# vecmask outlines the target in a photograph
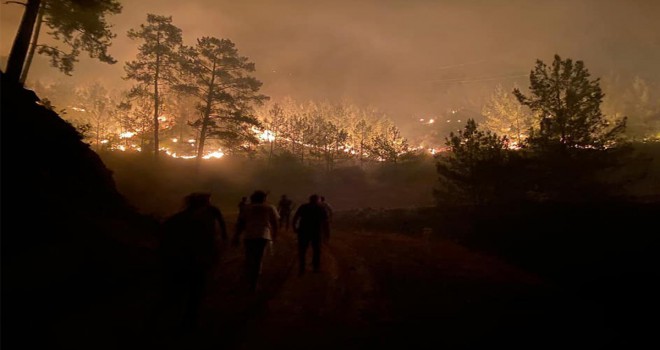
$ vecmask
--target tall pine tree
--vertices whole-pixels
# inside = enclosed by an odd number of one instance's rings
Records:
[[[148,14],[146,24],[142,24],[139,28],[129,30],[128,37],[142,41],[135,61],[127,62],[125,66],[126,75],[125,79],[131,79],[148,88],[153,97],[153,127],[154,137],[153,142],[154,156],[158,160],[159,150],[159,109],[162,103],[162,88],[176,86],[179,81],[178,74],[181,62],[182,30],[172,24],[172,17]]]
[[[245,145],[256,144],[258,140],[252,128],[260,126],[260,122],[253,115],[253,106],[267,99],[266,95],[258,94],[262,83],[250,74],[255,71],[255,65],[246,57],[240,56],[234,43],[227,39],[220,39],[212,37],[203,37],[197,40],[197,45],[188,51],[186,67],[190,78],[189,91],[198,98],[201,118],[193,123],[199,130],[197,154],[198,160],[203,156],[206,140],[210,137],[218,138],[226,149],[230,151],[245,148]]]

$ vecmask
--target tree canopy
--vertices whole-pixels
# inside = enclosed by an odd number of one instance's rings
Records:
[[[516,97],[512,94],[510,90],[507,90],[499,84],[482,109],[482,113],[486,118],[484,125],[489,131],[502,135],[507,135],[511,141],[518,145],[522,145],[528,136],[529,132],[532,127],[532,115],[526,107],[520,104]]]
[[[186,60],[183,67],[187,72],[189,83],[182,87],[198,98],[198,107],[202,117],[192,123],[200,130],[199,136],[197,157],[201,158],[204,153],[205,142],[207,137],[219,138],[226,150],[236,150],[248,144],[257,144],[258,140],[252,131],[252,127],[261,127],[258,119],[253,116],[253,106],[259,104],[268,98],[264,95],[258,93],[262,83],[251,75],[255,70],[255,65],[246,57],[240,56],[235,45],[231,40],[212,37],[203,37],[198,39],[195,47],[186,50]]]
[[[41,4],[44,17],[43,21],[50,30],[48,33],[55,39],[67,46],[68,50],[62,49],[60,47],[43,44],[36,44],[38,53],[50,56],[51,64],[65,74],[70,75],[81,51],[87,52],[91,58],[95,58],[104,63],[113,64],[117,62],[108,52],[112,39],[117,35],[111,31],[111,26],[105,17],[121,13],[122,5],[116,0],[42,0]]]
[[[501,173],[506,155],[507,138],[490,132],[479,130],[478,125],[473,119],[469,119],[463,130],[459,130],[456,134],[451,132],[445,143],[450,149],[450,153],[445,156],[440,156],[436,165],[441,187],[436,189],[434,193],[438,202],[454,201],[464,199],[475,204],[480,204],[493,199],[498,188],[499,177],[497,175]]]
[[[507,138],[479,130],[474,120],[469,120],[465,128],[457,134],[451,134],[446,143],[452,152],[440,156],[437,165],[437,170],[440,177],[440,188],[435,192],[440,204],[447,198],[463,198],[474,203],[483,203],[493,199],[498,201],[527,199],[556,200],[564,201],[592,199],[615,193],[621,189],[628,175],[616,174],[611,171],[620,167],[621,161],[626,160],[628,147],[619,138],[625,127],[625,119],[612,121],[604,116],[600,109],[604,95],[600,88],[599,79],[592,80],[582,61],[563,60],[557,54],[550,68],[538,59],[530,75],[530,93],[526,95],[516,88],[513,92],[521,106],[511,104],[503,90],[497,91],[490,106],[490,118],[497,122],[496,126],[506,126],[523,105],[529,107],[537,121],[532,121],[529,135],[521,139],[524,148],[511,151]]]
[[[25,11],[13,44],[7,65],[7,71],[9,79],[24,83],[28,74],[35,52],[48,56],[52,66],[70,76],[81,52],[86,51],[91,58],[95,58],[105,63],[113,64],[117,61],[107,52],[112,40],[116,35],[111,30],[111,25],[106,21],[106,16],[118,14],[122,11],[122,7],[118,0],[28,0],[25,6]],[[48,33],[53,40],[46,41],[40,40],[41,27],[45,23],[50,30]],[[57,44],[65,44],[64,49]]]
[[[586,148],[593,148],[602,149],[610,145],[623,131],[625,127],[625,119],[618,120],[612,126],[602,113],[600,108],[604,95],[600,87],[599,79],[590,80],[590,73],[585,67],[583,61],[574,61],[570,59],[562,60],[559,55],[555,55],[552,65],[548,67],[543,61],[537,60],[536,64],[530,75],[530,95],[525,95],[518,88],[514,89],[514,93],[521,104],[527,106],[540,117],[538,128],[529,139],[530,144],[534,146],[547,147],[558,146],[563,149]]]

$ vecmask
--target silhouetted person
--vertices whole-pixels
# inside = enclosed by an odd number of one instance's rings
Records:
[[[330,204],[326,202],[326,200],[324,196],[321,196],[320,199],[320,203],[326,211],[328,216],[328,221],[330,222],[332,221],[333,213],[333,209],[331,205],[330,207]]]
[[[326,200],[324,196],[320,196],[320,202],[321,206],[325,209],[328,219],[328,223],[331,223],[333,218],[333,209],[331,205],[330,204],[326,202]],[[327,239],[329,238],[329,231],[326,231],[328,232],[323,232],[323,236]],[[328,229],[329,230],[329,224],[327,227]]]
[[[242,198],[238,205],[239,211],[239,217],[240,215],[240,214],[243,210],[248,204],[247,197],[242,197]]]
[[[278,211],[280,218],[280,226],[279,224],[280,229],[284,227],[284,229],[288,231],[289,227],[290,219],[293,203],[290,199],[288,199],[286,195],[282,195],[282,196],[278,204]]]
[[[207,279],[210,271],[217,261],[220,250],[220,240],[227,241],[227,235],[225,222],[221,211],[210,203],[210,193],[193,193],[185,197],[185,206],[183,210],[166,219],[163,225],[163,238],[161,242],[161,252],[164,257],[170,283],[169,287],[177,303],[183,303],[183,321],[185,327],[194,327],[197,323],[199,310],[203,297]]]
[[[267,194],[263,191],[255,191],[250,197],[250,204],[245,207],[239,216],[236,228],[236,232],[232,241],[233,245],[238,245],[240,235],[244,233],[245,260],[246,276],[251,292],[256,291],[258,279],[261,270],[262,260],[265,248],[268,243],[276,239],[278,231],[278,224],[279,216],[275,208],[271,205],[266,203]]]
[[[299,270],[300,275],[304,274],[306,267],[306,257],[307,249],[311,243],[313,253],[312,265],[315,272],[320,271],[321,241],[324,234],[329,234],[329,224],[327,210],[322,206],[318,195],[310,195],[309,202],[300,206],[294,215],[292,224],[298,238]]]

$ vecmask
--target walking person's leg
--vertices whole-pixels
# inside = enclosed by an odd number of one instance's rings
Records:
[[[241,283],[241,285],[245,284],[249,284],[250,277],[251,273],[251,267],[253,258],[252,257],[252,249],[251,245],[250,240],[243,240],[243,245],[245,257],[243,276],[243,280]]]
[[[257,251],[255,243],[253,239],[244,239],[245,255],[245,269],[244,273],[245,279],[249,289],[252,290],[253,286],[253,279],[255,268],[256,270],[257,259],[256,255]]]
[[[266,247],[267,240],[263,239],[249,239],[245,240],[246,256],[246,272],[247,278],[249,285],[251,291],[256,291],[257,284],[259,276],[261,270],[261,266],[265,245]]]
[[[184,327],[193,328],[197,326],[199,321],[199,316],[205,291],[207,274],[207,269],[201,266],[196,266],[190,270],[189,283],[188,289],[189,293],[184,318]]]
[[[314,236],[311,240],[311,242],[313,253],[313,258],[312,260],[313,268],[315,272],[319,272],[320,270],[321,247],[321,239],[320,235],[316,235],[318,236]]]
[[[306,267],[306,260],[307,248],[309,244],[309,239],[306,234],[299,233],[298,236],[298,244],[299,266],[299,275],[300,275],[304,274]]]
[[[289,230],[290,218],[290,213],[286,212],[282,217],[282,220],[284,220],[285,231],[287,231]]]

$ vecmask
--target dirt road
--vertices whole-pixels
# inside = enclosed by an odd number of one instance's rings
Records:
[[[209,286],[198,329],[184,332],[172,326],[173,320],[166,304],[158,301],[164,290],[158,286],[158,278],[141,278],[128,288],[122,287],[122,293],[111,292],[99,306],[65,314],[53,327],[53,341],[72,349],[160,348],[164,349],[258,349],[266,347],[277,349],[359,349],[376,347],[454,349],[497,347],[530,349],[575,347],[592,349],[611,344],[614,332],[603,324],[603,313],[589,301],[576,299],[569,291],[561,291],[537,277],[492,257],[481,255],[441,238],[428,239],[389,233],[338,231],[323,249],[321,272],[298,276],[294,236],[284,234],[266,255],[259,289],[256,294],[248,294],[241,284],[242,249],[228,248]]]
[[[606,327],[598,321],[601,317],[588,301],[575,299],[545,283],[538,278],[494,258],[477,254],[449,241],[392,234],[342,231],[334,234],[329,245],[323,247],[322,272],[298,276],[295,255],[295,241],[292,235],[285,236],[276,243],[274,254],[265,258],[261,287],[256,295],[250,296],[237,288],[241,261],[240,250],[229,253],[210,290],[200,331],[180,340],[187,344],[202,348],[256,349],[266,347],[299,349],[312,347],[318,349],[353,349],[380,346],[435,348],[481,348],[487,346],[504,346],[508,348],[553,348],[569,345],[595,349],[608,342]]]

